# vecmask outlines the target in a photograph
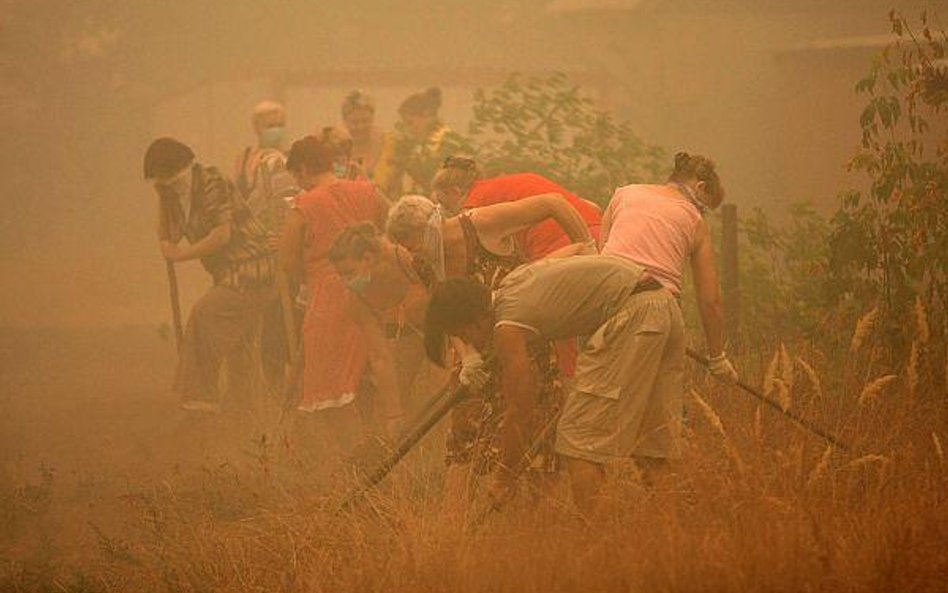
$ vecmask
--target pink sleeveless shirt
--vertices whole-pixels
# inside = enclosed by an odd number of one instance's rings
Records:
[[[685,261],[693,252],[701,219],[701,215],[695,206],[673,187],[664,185],[629,185],[616,190],[608,208],[611,225],[602,253],[628,258],[646,269],[650,275],[677,296],[681,293],[682,270]]]

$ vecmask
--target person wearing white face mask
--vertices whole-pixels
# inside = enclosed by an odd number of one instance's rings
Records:
[[[218,379],[222,361],[228,359],[230,398],[234,403],[245,405],[250,396],[246,389],[251,383],[247,374],[252,367],[247,358],[247,346],[258,326],[260,312],[273,298],[272,283],[275,264],[265,230],[237,196],[233,185],[215,169],[195,162],[193,151],[183,143],[170,138],[158,138],[148,147],[144,159],[144,178],[151,181],[159,199],[159,244],[162,255],[168,262],[183,262],[199,259],[213,279],[213,285],[193,307],[179,348],[180,356],[173,389],[182,397],[182,407],[189,410],[216,411],[220,409]]]
[[[722,306],[710,230],[703,216],[707,211],[717,208],[724,199],[724,190],[712,160],[707,157],[680,152],[675,157],[674,168],[665,185],[629,185],[616,190],[604,214],[602,228],[602,254],[626,259],[641,267],[675,297],[681,297],[683,268],[687,260],[691,266],[699,309],[706,339],[710,373],[732,382],[739,378],[726,353]],[[643,357],[643,373],[658,376],[664,388],[656,401],[661,401],[670,425],[681,419],[684,385],[685,343],[680,340],[669,346],[662,333],[657,332],[650,337],[652,357]],[[582,450],[597,445],[581,438],[582,427],[595,422],[596,414],[606,407],[603,398],[577,395],[574,401],[568,401],[564,417],[580,428],[571,439],[561,439],[561,452]],[[638,460],[647,473],[666,472],[668,459],[676,457],[672,441],[642,448]],[[604,469],[597,457],[590,455],[574,455],[571,469],[579,484],[600,484]],[[675,324],[681,324],[680,312],[676,311]]]
[[[561,193],[550,192],[473,209],[454,216],[443,216],[441,207],[422,196],[403,196],[391,209],[386,227],[389,237],[414,255],[412,262],[419,277],[433,290],[446,279],[461,277],[471,278],[490,288],[495,288],[509,272],[533,259],[524,249],[520,239],[524,233],[549,220],[554,221],[569,240],[564,247],[545,253],[546,258],[595,253],[595,243],[583,218]],[[430,359],[440,366],[450,367],[455,360],[461,362],[456,379],[471,388],[472,395],[454,409],[447,447],[448,474],[446,478],[446,498],[449,508],[464,501],[475,481],[470,478],[487,472],[494,462],[492,441],[501,417],[502,402],[498,398],[497,385],[488,382],[481,353],[472,345],[456,338],[444,343],[432,341],[425,335],[425,349]],[[552,344],[537,341],[530,355],[544,377],[539,398],[546,413],[552,414],[560,395],[558,373],[569,376],[573,361],[566,356],[557,356],[551,352]],[[550,441],[537,456],[537,465],[545,471],[554,471],[556,466]]]
[[[679,152],[675,158],[674,169],[665,185],[630,185],[617,189],[604,215],[602,230],[602,253],[624,257],[642,266],[657,280],[675,295],[680,298],[682,271],[686,259],[692,267],[700,313],[706,336],[711,372],[732,381],[737,379],[737,373],[726,355],[722,306],[710,230],[702,215],[720,206],[725,194],[713,161],[703,156]]]

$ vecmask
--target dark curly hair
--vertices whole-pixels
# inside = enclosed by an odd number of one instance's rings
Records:
[[[153,141],[146,150],[143,161],[143,174],[145,179],[152,179],[169,177],[182,169],[194,160],[195,156],[190,147],[175,139],[167,137],[162,137]]]
[[[346,227],[336,238],[333,242],[328,253],[328,258],[331,263],[336,263],[348,259],[359,259],[366,253],[380,253],[380,233],[372,222],[362,222]]]
[[[430,87],[424,91],[410,95],[401,104],[398,110],[399,115],[415,115],[428,116],[437,114],[442,104],[442,93],[440,88],[436,87]]]
[[[431,296],[426,313],[424,328],[424,340],[427,357],[440,366],[445,366],[444,358],[448,336],[457,334],[460,329],[479,320],[486,315],[490,315],[492,310],[490,290],[481,283],[469,278],[451,278],[436,286]]]
[[[679,152],[675,155],[674,168],[668,180],[682,183],[695,178],[705,183],[707,193],[712,196],[720,203],[724,197],[724,189],[715,168],[715,162],[709,158],[701,155],[692,155],[686,152]]]
[[[311,174],[323,173],[332,170],[337,150],[325,140],[313,135],[308,135],[292,144],[287,157],[286,169],[292,172],[299,172],[304,165]]]

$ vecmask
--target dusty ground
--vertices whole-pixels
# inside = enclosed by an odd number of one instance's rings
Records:
[[[38,576],[55,574],[121,557],[124,538],[142,524],[141,501],[160,498],[166,505],[227,523],[259,513],[264,506],[295,497],[313,498],[326,487],[325,455],[318,451],[320,427],[281,418],[277,399],[262,395],[252,410],[211,415],[180,410],[169,388],[176,358],[173,345],[154,326],[103,330],[33,330],[7,329],[0,331],[0,590],[5,590],[4,573],[18,575],[13,580],[57,588]],[[433,464],[439,463],[442,438],[436,433],[422,446]]]
[[[0,525],[0,556],[29,559],[41,553],[64,559],[94,549],[98,533],[117,529],[125,498],[185,474],[227,471],[227,467],[253,461],[261,435],[277,420],[272,412],[257,417],[209,416],[180,411],[169,389],[175,358],[173,346],[153,326],[108,330],[41,331],[7,330],[0,332],[0,494],[3,498]]]
[[[848,439],[860,452],[845,455],[740,395],[695,376],[690,378],[687,449],[678,474],[655,494],[644,491],[634,475],[617,473],[608,487],[607,521],[592,527],[577,519],[562,492],[521,500],[474,533],[467,522],[439,514],[442,435],[434,434],[357,513],[341,516],[324,511],[339,493],[327,487],[319,450],[300,451],[298,435],[284,440],[275,405],[264,406],[255,414],[196,415],[179,410],[168,388],[175,358],[173,346],[153,327],[97,331],[1,331],[0,346],[0,591],[92,593],[102,591],[534,591],[646,590],[663,591],[870,591],[889,590],[944,591],[948,576],[948,524],[945,520],[944,395],[913,402],[902,384],[866,402],[862,373],[850,384],[838,378],[856,374],[828,365],[822,376],[825,394],[803,372],[796,372],[793,408]]]

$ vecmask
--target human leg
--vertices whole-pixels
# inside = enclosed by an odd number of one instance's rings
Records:
[[[247,338],[253,333],[257,320],[253,297],[222,286],[213,286],[195,303],[188,320],[176,373],[174,390],[186,401],[219,402],[218,385],[222,361],[236,353],[238,349],[246,345]],[[244,386],[248,383],[240,374],[246,371],[246,364],[238,361],[233,366],[238,374],[228,379],[229,387]]]
[[[575,506],[585,515],[594,514],[598,508],[599,502],[599,497],[605,478],[605,468],[603,464],[576,457],[563,456],[565,466],[570,479],[572,493]]]
[[[261,363],[264,376],[270,389],[275,393],[282,392],[284,381],[284,370],[289,357],[289,346],[288,346],[282,306],[277,299],[273,299],[263,307],[261,317],[260,338],[259,342]]]
[[[566,459],[577,505],[589,505],[603,481],[605,463],[641,454],[659,458],[668,456],[664,402],[656,402],[655,385],[660,383],[661,363],[665,356],[671,325],[670,318],[663,304],[668,295],[634,295],[625,308],[601,327],[587,341],[577,361],[577,372],[564,406],[557,432],[556,451]]]

